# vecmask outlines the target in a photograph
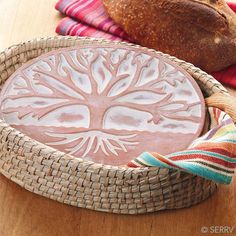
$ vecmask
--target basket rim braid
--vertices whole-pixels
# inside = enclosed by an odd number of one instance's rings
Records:
[[[136,214],[150,212],[167,209],[174,209],[186,207],[196,204],[206,199],[216,190],[217,186],[215,182],[190,174],[175,170],[155,167],[135,168],[121,167],[99,164],[73,157],[36,141],[13,128],[1,120],[0,123],[0,173],[26,189],[35,193],[57,201],[71,205],[95,210],[115,213],[132,214]],[[72,46],[90,44],[94,42],[98,42],[104,45],[112,41],[101,39],[96,39],[84,37],[60,36],[53,37],[48,37],[38,38],[11,46],[0,53],[0,82],[2,86],[7,79],[12,74],[24,63],[42,54],[55,49]],[[144,49],[165,57],[173,61],[187,71],[198,83],[205,97],[218,93],[228,94],[227,90],[217,81],[214,78],[193,65],[163,53],[136,45],[122,42],[112,42],[115,44],[121,44]]]

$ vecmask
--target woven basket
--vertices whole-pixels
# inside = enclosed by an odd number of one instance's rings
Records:
[[[108,212],[130,214],[136,214],[150,212],[167,209],[172,209],[188,207],[202,201],[210,196],[215,190],[217,186],[213,181],[207,180],[197,176],[175,170],[171,170],[164,168],[136,168],[138,169],[111,166],[98,164],[73,157],[69,155],[51,148],[32,139],[23,134],[2,121],[0,121],[0,173],[26,189],[30,191],[57,201],[75,206]],[[96,42],[103,44],[109,43],[107,40],[72,37],[57,37],[41,38],[15,45],[0,53],[0,69],[1,87],[12,73],[24,63],[36,57],[53,49]],[[153,50],[147,49],[160,55],[163,55],[178,64],[192,75],[198,83],[206,97],[215,93],[228,93],[215,79],[191,64]]]

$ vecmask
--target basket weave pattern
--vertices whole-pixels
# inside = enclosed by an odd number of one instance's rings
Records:
[[[187,207],[195,204],[209,197],[215,190],[217,186],[214,182],[203,178],[179,171],[156,167],[137,169],[104,165],[94,163],[70,156],[31,139],[2,121],[0,121],[0,173],[26,189],[30,191],[54,200],[75,206],[114,213],[135,214],[150,212],[167,209],[173,209]],[[85,45],[95,41],[105,45],[108,41],[104,40],[74,37],[57,37],[40,38],[13,46],[0,53],[0,77],[2,86],[12,73],[24,63],[42,54],[54,49],[59,48],[78,45]],[[166,57],[178,64],[192,75],[198,83],[206,97],[216,93],[228,94],[224,87],[213,78],[191,64],[170,56],[150,49],[146,49]]]

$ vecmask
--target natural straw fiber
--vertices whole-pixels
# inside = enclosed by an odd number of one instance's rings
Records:
[[[108,212],[130,214],[136,214],[150,212],[167,209],[172,209],[188,207],[202,201],[210,196],[215,190],[217,186],[214,182],[189,174],[180,171],[154,167],[150,168],[134,168],[117,167],[93,163],[65,154],[38,142],[26,136],[2,121],[0,121],[0,173],[26,189],[30,191],[54,200],[75,206]],[[40,38],[13,46],[0,53],[0,72],[1,86],[5,82],[14,71],[27,61],[53,49],[77,45],[85,45],[92,42],[98,42],[102,44],[109,43],[105,40],[74,37],[57,37]],[[228,95],[227,90],[211,76],[190,64],[165,54],[151,50],[157,54],[165,56],[179,65],[191,74],[199,84],[206,98],[214,93],[220,93],[227,97]]]
[[[207,105],[209,106],[216,107],[224,111],[231,116],[231,117],[236,124],[236,98],[235,98],[231,96],[225,96],[225,94],[220,93],[216,93],[205,99]]]

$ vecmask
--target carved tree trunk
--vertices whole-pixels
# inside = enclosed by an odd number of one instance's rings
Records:
[[[90,109],[90,124],[89,128],[93,130],[100,130],[103,126],[103,122],[105,109],[98,108],[92,107],[88,108]]]

